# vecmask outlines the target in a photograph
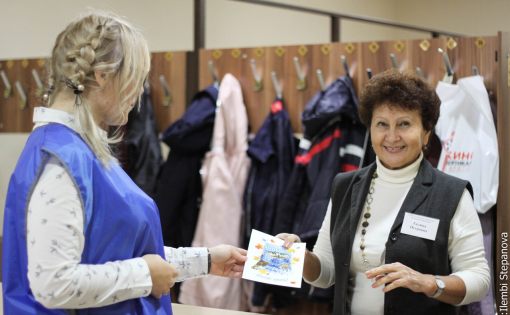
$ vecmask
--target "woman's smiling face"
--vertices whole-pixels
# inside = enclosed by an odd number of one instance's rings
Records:
[[[402,168],[410,164],[416,160],[422,151],[423,147],[428,143],[430,132],[423,128],[421,116],[419,110],[407,110],[392,104],[382,104],[373,110],[370,128],[372,145],[376,154],[384,166],[391,169],[397,169]]]

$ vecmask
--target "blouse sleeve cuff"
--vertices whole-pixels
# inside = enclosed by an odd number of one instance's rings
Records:
[[[307,280],[303,278],[305,282],[315,287],[322,288],[326,288],[330,287],[333,283],[332,278],[332,273],[329,264],[325,263],[323,263],[323,259],[316,253],[315,254],[319,260],[321,268],[320,269],[320,273],[317,279],[313,281],[307,281]]]
[[[203,276],[208,274],[208,249],[205,247],[189,247],[177,248],[165,247],[165,252],[166,260],[177,268],[179,274],[176,281],[179,282],[192,278]]]
[[[124,261],[132,265],[133,275],[132,283],[137,285],[132,289],[138,292],[140,297],[145,297],[151,294],[152,288],[152,281],[149,267],[147,263],[143,258],[139,257],[140,258],[135,258]]]

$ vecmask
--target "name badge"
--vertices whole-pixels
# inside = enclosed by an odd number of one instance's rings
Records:
[[[401,233],[410,235],[435,241],[438,227],[439,223],[439,219],[432,218],[420,215],[408,213],[406,211],[401,230]]]

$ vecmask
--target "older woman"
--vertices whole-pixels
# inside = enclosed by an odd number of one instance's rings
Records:
[[[174,282],[209,273],[223,276],[240,277],[246,255],[245,250],[226,245],[219,245],[211,248],[177,249],[163,247],[158,211],[154,202],[136,186],[120,167],[110,151],[109,144],[119,139],[107,137],[108,127],[126,124],[128,116],[142,93],[143,83],[149,71],[150,57],[147,45],[141,33],[124,20],[111,14],[96,12],[83,17],[69,24],[57,38],[52,54],[49,75],[51,87],[47,97],[49,107],[36,108],[34,114],[35,127],[27,142],[11,178],[6,202],[3,238],[3,293],[5,314],[172,314],[168,293]]]
[[[304,280],[315,286],[328,287],[335,284],[334,314],[455,314],[455,305],[465,304],[482,299],[488,290],[490,277],[487,262],[484,256],[481,227],[471,197],[469,183],[445,174],[433,168],[422,156],[438,118],[440,101],[434,91],[415,75],[389,71],[372,77],[361,96],[359,112],[362,122],[370,129],[372,146],[376,154],[376,162],[362,170],[337,175],[333,184],[331,201],[314,250],[305,255]],[[287,247],[299,240],[298,236],[291,234],[279,234]]]

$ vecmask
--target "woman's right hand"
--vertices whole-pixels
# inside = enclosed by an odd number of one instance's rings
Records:
[[[295,243],[297,243],[301,242],[300,237],[294,234],[282,233],[281,233],[275,236],[276,237],[281,239],[285,241],[284,242],[283,246],[288,249],[289,248]]]
[[[151,295],[158,299],[163,295],[169,294],[171,288],[175,284],[175,280],[178,275],[178,273],[175,267],[166,261],[160,256],[155,254],[147,254],[142,257],[146,262],[149,268],[150,274],[152,281],[152,286]]]

